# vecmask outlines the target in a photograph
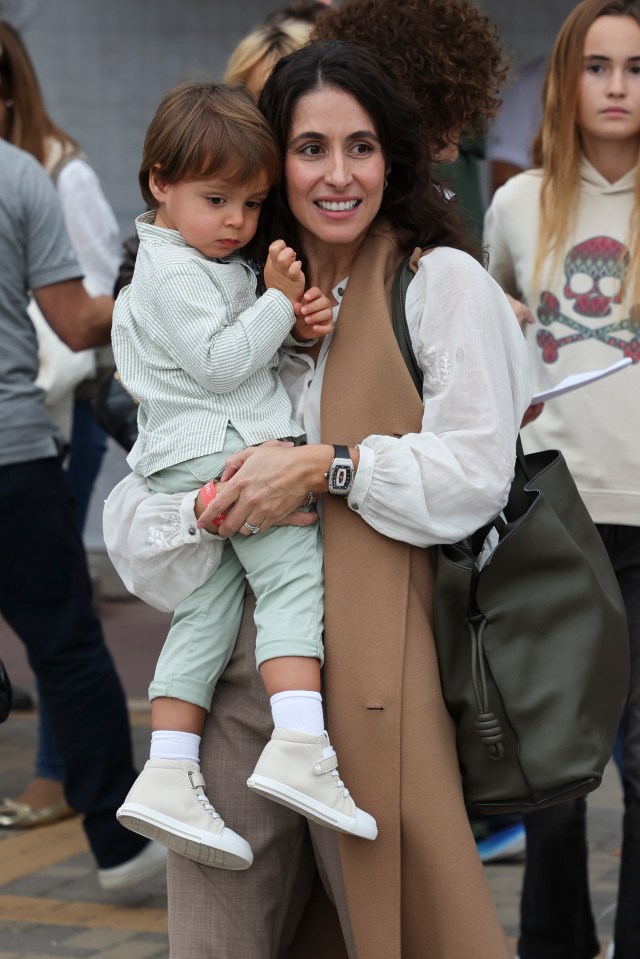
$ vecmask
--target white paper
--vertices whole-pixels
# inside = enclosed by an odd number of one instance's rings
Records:
[[[531,401],[532,405],[544,402],[558,396],[581,387],[610,375],[632,364],[632,358],[626,357],[606,368],[589,372],[570,375],[551,388],[534,395]]]

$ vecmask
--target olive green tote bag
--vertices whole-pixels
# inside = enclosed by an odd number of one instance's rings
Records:
[[[435,635],[441,682],[447,706],[456,724],[457,747],[466,801],[476,812],[528,811],[586,794],[598,786],[612,749],[628,689],[629,650],[626,614],[618,584],[602,540],[583,503],[562,454],[554,449],[525,456],[519,442],[516,471],[506,509],[492,524],[499,541],[486,564],[479,569],[476,551],[485,529],[461,544],[439,546],[435,595]]]
[[[464,542],[438,547],[435,593],[435,638],[443,696],[456,727],[457,750],[466,802],[477,813],[526,812],[586,794],[598,786],[613,746],[628,689],[629,653],[627,619],[616,577],[599,534],[579,494],[562,454],[556,449],[525,455],[518,439],[515,474],[506,508],[499,517]],[[404,292],[413,274],[403,263],[396,276],[392,299],[395,336],[421,396],[421,372],[412,354],[404,312]],[[486,563],[480,563],[481,548],[490,532],[494,547]]]

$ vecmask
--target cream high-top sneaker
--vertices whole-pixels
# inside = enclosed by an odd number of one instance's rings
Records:
[[[327,733],[317,736],[277,727],[265,748],[247,785],[256,792],[302,814],[307,818],[337,831],[372,840],[377,837],[377,826],[374,818],[356,806],[338,773],[336,752],[326,755],[331,748]]]
[[[191,860],[207,865],[225,869],[240,870],[248,868],[253,862],[252,849],[247,841],[227,827],[208,799],[204,791],[205,782],[197,763],[172,759],[154,759],[148,761],[129,792],[123,804],[117,811],[117,818],[123,826],[158,842]]]

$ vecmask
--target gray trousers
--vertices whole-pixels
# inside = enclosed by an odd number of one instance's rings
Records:
[[[235,872],[202,866],[170,852],[168,867],[169,934],[172,959],[284,959],[308,954],[303,944],[292,947],[300,918],[319,876],[337,911],[349,959],[355,959],[338,852],[337,833],[308,823],[303,817],[250,791],[245,783],[273,729],[268,700],[255,666],[254,597],[247,594],[241,627],[234,653],[216,689],[201,748],[201,761],[208,796],[227,824],[250,842],[255,858],[250,870]],[[325,920],[319,916],[318,931],[321,936]]]

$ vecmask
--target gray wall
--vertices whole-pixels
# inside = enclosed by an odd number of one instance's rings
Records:
[[[548,52],[561,25],[569,12],[576,4],[577,0],[477,0],[478,5],[483,8],[500,29],[505,48],[513,55],[515,69],[520,64],[535,59]]]

